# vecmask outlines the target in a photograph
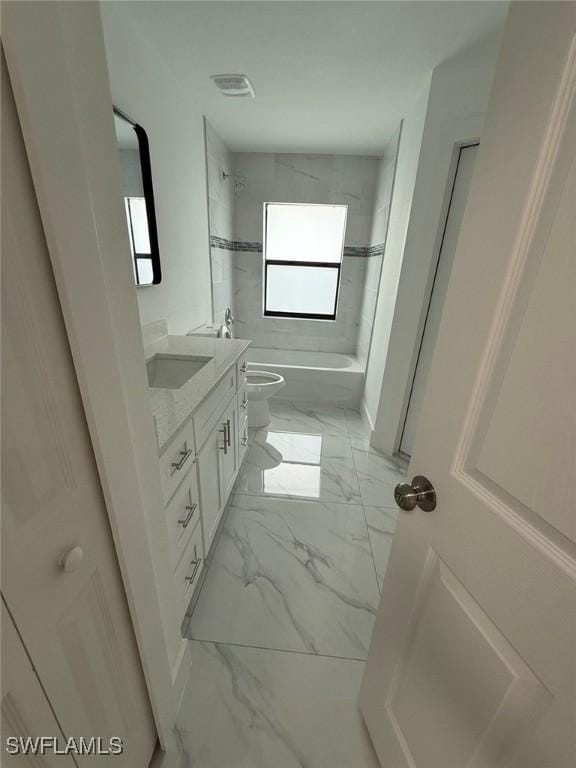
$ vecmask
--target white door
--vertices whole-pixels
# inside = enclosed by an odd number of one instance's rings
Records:
[[[478,143],[460,147],[454,178],[452,179],[450,199],[428,309],[413,379],[400,445],[400,451],[407,456],[411,456],[414,437],[423,402],[426,384],[436,343],[441,316],[467,199],[477,153]]]
[[[78,766],[100,764],[129,768],[148,766],[156,741],[156,733],[118,566],[43,232],[15,106],[5,65],[2,61],[2,479],[2,589],[4,598],[53,710],[66,737],[102,737],[104,746],[113,735],[124,740],[124,754],[105,758],[77,757]],[[65,568],[62,557],[74,549],[83,553],[83,559],[70,557]],[[39,723],[27,723],[34,730]]]
[[[576,515],[575,510],[576,322],[576,3],[513,3],[460,236],[412,458],[410,475],[427,475],[437,490],[436,510],[400,513],[360,696],[361,709],[383,768],[572,768],[576,761]]]
[[[2,751],[1,765],[5,768],[36,768],[40,765],[44,768],[74,768],[75,763],[71,755],[59,757],[47,753],[41,763],[33,751],[37,748],[30,743],[28,756],[19,755],[19,747],[24,739],[24,750],[27,739],[35,740],[45,736],[58,736],[64,738],[53,712],[28,657],[4,603],[0,601],[2,630],[1,666],[2,670],[1,693],[1,725],[2,743],[0,747]]]

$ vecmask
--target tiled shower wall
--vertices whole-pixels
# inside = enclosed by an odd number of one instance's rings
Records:
[[[358,156],[250,153],[231,153],[207,121],[206,126],[213,301],[215,322],[221,322],[225,308],[231,306],[236,319],[235,335],[253,340],[254,346],[345,353],[367,358],[383,254],[396,147],[383,158]],[[348,204],[348,214],[338,314],[336,321],[266,318],[262,314],[262,266],[263,204],[273,201]],[[234,178],[223,182],[222,170],[235,174]],[[235,192],[233,185],[239,181],[244,187]]]
[[[375,194],[368,256],[365,262],[365,277],[361,303],[357,349],[357,356],[365,366],[368,358],[384,253],[384,248],[386,240],[396,164],[396,160],[400,138],[400,125],[395,135],[391,137],[379,162],[377,182]]]
[[[237,153],[235,157],[235,170],[247,188],[236,196],[234,231],[236,241],[242,243],[257,243],[258,250],[236,251],[234,260],[235,308],[238,335],[253,339],[254,346],[336,352],[355,354],[357,342],[365,267],[365,255],[352,255],[355,248],[363,254],[370,237],[373,205],[377,176],[378,158],[324,155]],[[263,204],[270,201],[348,204],[348,214],[338,313],[336,321],[270,318],[262,317],[262,266]]]
[[[205,120],[206,152],[207,163],[208,195],[213,315],[213,321],[220,325],[223,321],[225,308],[233,308],[233,252],[227,244],[233,240],[234,214],[234,178],[223,179],[222,173],[234,174],[234,155],[222,141],[207,120]],[[225,247],[218,247],[219,242],[225,243]]]

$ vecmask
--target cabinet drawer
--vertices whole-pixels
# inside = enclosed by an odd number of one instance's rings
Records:
[[[193,425],[191,420],[180,430],[162,454],[159,461],[163,493],[165,503],[170,499],[180,482],[194,463],[195,455],[195,447]]]
[[[193,594],[203,568],[203,555],[201,525],[196,527],[187,545],[180,561],[174,573],[177,593],[179,619],[183,621],[191,598]]]
[[[190,538],[200,519],[200,509],[196,469],[193,465],[172,498],[166,510],[166,516],[172,555],[173,565],[177,566]]]
[[[236,392],[236,371],[233,365],[226,373],[221,381],[196,410],[193,421],[197,447],[200,449],[218,421],[231,395]]]

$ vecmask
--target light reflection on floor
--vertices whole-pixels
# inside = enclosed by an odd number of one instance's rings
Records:
[[[279,495],[290,489],[291,495],[309,498],[320,498],[321,486],[321,477],[322,435],[315,435],[269,431],[265,441],[281,454],[283,460],[278,466],[262,470],[262,483],[263,493]]]

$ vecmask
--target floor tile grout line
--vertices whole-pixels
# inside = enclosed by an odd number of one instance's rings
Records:
[[[379,595],[381,594],[381,590],[379,577],[377,568],[376,563],[376,559],[374,554],[374,550],[372,542],[372,538],[370,534],[370,529],[366,513],[365,505],[362,503],[362,508],[365,522],[368,539],[370,548],[376,581],[376,583]]]
[[[273,648],[265,646],[260,646],[244,644],[235,642],[211,640],[188,637],[189,642],[198,643],[209,643],[215,645],[223,645],[246,649],[250,649],[273,653],[289,654],[303,656],[310,658],[331,659],[336,661],[360,663],[366,664],[366,658],[349,657],[323,653],[313,653],[291,649],[279,648]]]
[[[262,498],[272,500],[283,500],[295,502],[306,502],[324,504],[338,504],[350,506],[363,506],[363,501],[348,501],[344,499],[338,500],[330,500],[299,496],[266,494],[247,491],[238,491],[237,494],[258,498]]]
[[[299,497],[283,495],[260,494],[253,492],[240,491],[235,492],[232,496],[244,496],[267,499],[277,501],[281,501],[310,503],[314,503],[330,505],[338,504],[339,505],[355,507],[362,507],[364,502],[358,501],[359,502],[336,501],[305,497]],[[232,502],[230,506],[234,506]]]

